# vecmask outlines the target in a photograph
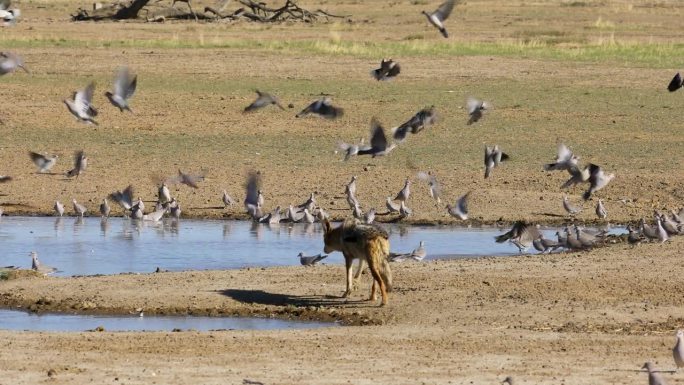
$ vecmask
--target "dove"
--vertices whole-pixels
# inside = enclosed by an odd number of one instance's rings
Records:
[[[378,81],[389,80],[395,77],[400,73],[401,69],[400,65],[396,62],[390,58],[391,59],[382,59],[380,64],[380,68],[371,71],[371,75]]]
[[[364,216],[364,222],[367,224],[371,224],[373,223],[375,219],[376,211],[374,208],[371,208]]]
[[[520,253],[521,253],[532,245],[533,240],[538,239],[540,234],[539,229],[535,226],[522,221],[516,221],[508,232],[495,237],[496,243],[502,243],[506,241],[509,241],[518,247]]]
[[[109,198],[117,203],[125,210],[130,210],[133,206],[133,195],[134,193],[132,185],[128,185],[123,191],[116,191],[108,195]]]
[[[31,159],[38,168],[38,173],[43,173],[47,172],[55,165],[58,157],[57,155],[49,156],[44,155],[34,152],[28,152]]]
[[[418,247],[411,252],[411,258],[415,260],[420,262],[421,261],[427,256],[426,251],[424,247],[424,241],[421,240]]]
[[[107,201],[107,199],[103,199],[103,200],[99,207],[99,210],[103,218],[107,218],[109,215],[111,210],[109,205]]]
[[[224,207],[226,207],[234,205],[236,203],[233,198],[229,195],[228,194],[226,190],[223,190],[222,195],[222,200],[224,204]]]
[[[589,189],[583,194],[583,200],[589,200],[592,194],[598,191],[603,188],[613,179],[615,175],[613,173],[607,174],[603,171],[601,167],[594,164],[589,164],[588,168],[590,175],[588,181],[590,185]]]
[[[356,192],[356,184],[357,176],[353,175],[349,183],[345,186],[345,193],[348,195],[355,196]]]
[[[679,89],[684,85],[684,82],[680,74],[681,73],[677,73],[668,85],[668,91],[671,92],[677,91]]]
[[[16,24],[18,19],[22,12],[17,8],[9,9],[5,8],[0,8],[0,20],[2,20],[4,26],[11,26]]]
[[[677,369],[684,367],[684,330],[678,330],[676,334],[676,343],[673,349],[673,356]]]
[[[480,120],[483,116],[484,111],[490,108],[489,103],[484,101],[479,100],[471,97],[467,99],[466,107],[469,117],[469,121],[468,119],[467,125],[471,125],[476,122]]]
[[[607,217],[607,211],[603,203],[602,199],[598,199],[597,205],[595,210],[596,214],[599,219],[606,219]]]
[[[631,225],[628,225],[627,228],[628,232],[628,236],[627,240],[630,245],[635,246],[639,244],[643,241],[643,237],[636,231],[634,229]]]
[[[657,372],[655,367],[651,362],[647,362],[643,365],[642,369],[646,369],[649,375],[649,385],[667,385],[663,378],[661,377],[660,373]]]
[[[468,220],[468,199],[471,192],[467,192],[467,193],[458,198],[454,206],[452,206],[449,204],[446,206],[448,213],[452,216],[457,218],[461,220]]]
[[[313,214],[311,214],[307,208],[304,208],[303,211],[304,215],[303,217],[303,221],[310,224],[315,222],[315,218]]]
[[[372,118],[371,123],[371,128],[370,133],[371,137],[370,142],[370,147],[356,149],[356,155],[370,155],[374,158],[378,156],[383,156],[389,154],[396,146],[395,142],[388,146],[387,138],[385,134],[384,129],[376,118]],[[353,147],[342,142],[339,147],[346,150],[346,159],[352,155],[350,151]]]
[[[301,265],[306,266],[312,266],[316,264],[327,257],[329,255],[321,254],[320,254],[312,256],[304,256],[303,252],[301,252],[297,255],[299,256]]]
[[[0,52],[0,76],[11,73],[15,71],[19,68],[23,69],[25,72],[30,73],[28,69],[25,67],[23,59],[19,56],[11,52],[3,51],[5,52]]]
[[[407,217],[412,215],[412,210],[406,206],[405,201],[402,200],[400,203],[400,207],[399,212],[402,217]]]
[[[157,222],[161,220],[166,212],[166,209],[162,208],[154,211],[148,214],[144,214],[141,218],[145,221],[148,221]]]
[[[417,134],[425,128],[433,124],[437,121],[437,115],[433,106],[422,109],[407,121],[399,126],[392,129],[392,133],[394,140],[401,142],[405,139],[408,133]]]
[[[75,213],[76,214],[81,217],[83,217],[87,211],[87,208],[83,205],[79,204],[75,199],[72,199],[73,209]]]
[[[334,119],[343,116],[344,110],[341,108],[333,106],[331,98],[325,97],[312,103],[296,115],[297,118],[302,117],[309,114],[316,114],[324,118],[330,119]]]
[[[172,184],[179,183],[184,184],[190,187],[197,189],[198,187],[197,183],[202,181],[206,178],[202,175],[188,174],[184,173],[178,168],[178,175],[167,179],[166,182]]]
[[[171,201],[171,196],[170,191],[166,183],[162,182],[158,190],[158,201],[162,203],[166,203]]]
[[[427,181],[429,190],[429,194],[431,198],[432,198],[439,204],[442,202],[440,197],[441,193],[441,189],[439,184],[436,178],[431,171],[426,172],[420,172],[417,174],[418,178],[422,180]]]
[[[507,376],[502,382],[502,384],[514,385],[514,381],[512,377],[511,376]]]
[[[315,208],[316,202],[313,191],[309,197],[304,203],[297,206],[297,208],[302,209],[306,208],[309,212],[313,212]]]
[[[578,165],[579,157],[573,154],[573,153],[564,143],[559,143],[557,151],[557,156],[554,162],[544,165],[543,167],[545,171],[562,170],[568,170],[572,167],[577,167]]]
[[[589,166],[582,168],[576,165],[573,165],[566,169],[571,176],[561,187],[561,189],[566,189],[571,187],[577,184],[582,183],[588,182],[590,175],[590,170]]]
[[[120,109],[120,112],[127,111],[132,112],[129,106],[128,101],[133,95],[135,93],[137,84],[137,75],[131,75],[128,67],[121,67],[118,72],[114,81],[113,92],[105,91],[105,96],[107,97],[111,104]]]
[[[655,216],[656,226],[656,232],[658,239],[660,243],[663,243],[669,240],[669,238],[668,234],[664,228],[663,228],[661,220],[659,216]]]
[[[244,202],[245,208],[250,215],[254,219],[260,217],[262,204],[259,201],[261,196],[260,192],[259,187],[261,183],[260,173],[252,171],[248,175],[247,181],[245,185],[246,195]]]
[[[300,221],[304,218],[304,212],[299,212],[295,209],[293,205],[289,205],[289,206],[286,212],[286,217],[290,219],[291,221],[296,223]]]
[[[265,107],[269,105],[275,105],[282,110],[286,109],[280,104],[280,103],[278,98],[268,93],[259,91],[260,90],[254,90],[257,94],[257,99],[245,108],[243,112],[250,112]]]
[[[409,178],[405,178],[405,183],[402,189],[401,189],[393,200],[405,202],[409,198],[410,194],[410,186],[411,182]]]
[[[485,154],[484,158],[485,170],[484,178],[487,179],[491,174],[492,170],[502,162],[509,159],[509,154],[503,153],[497,145],[491,148],[485,145]]]
[[[56,268],[47,266],[43,266],[38,259],[37,254],[37,252],[33,251],[29,254],[32,258],[32,270],[41,273],[45,275],[51,274],[57,271],[57,269]]]
[[[58,201],[55,201],[54,207],[53,207],[55,211],[60,217],[63,216],[64,212],[64,205]]]
[[[13,180],[13,177],[5,175],[0,175],[0,183],[5,183],[9,182]]]
[[[454,7],[458,2],[460,0],[447,0],[438,7],[438,9],[433,12],[429,13],[425,11],[421,11],[427,18],[430,23],[439,30],[442,35],[447,39],[449,35],[443,23],[450,15]]]
[[[651,225],[647,224],[643,218],[641,218],[640,221],[640,227],[642,235],[649,239],[658,239],[658,236],[657,229],[652,227]]]
[[[392,201],[391,197],[387,197],[386,202],[386,206],[388,210],[388,213],[392,213],[399,212],[400,208],[400,205],[397,204]]]
[[[175,204],[169,206],[170,214],[172,218],[178,219],[180,218],[182,210],[180,204],[175,201],[175,198],[172,198],[172,202]]]
[[[63,101],[66,105],[69,111],[76,117],[78,121],[98,125],[98,123],[93,119],[98,115],[98,111],[91,105],[95,87],[95,83],[91,81],[84,89],[74,92],[73,96],[73,100],[65,99]]]
[[[72,177],[76,176],[77,177],[83,172],[87,169],[88,159],[84,153],[81,149],[80,151],[75,152],[74,159],[74,168],[68,171],[66,174],[67,177]]]
[[[571,216],[574,216],[578,214],[582,211],[582,207],[577,207],[572,205],[569,201],[569,197],[565,194],[563,197],[563,207],[567,213]]]

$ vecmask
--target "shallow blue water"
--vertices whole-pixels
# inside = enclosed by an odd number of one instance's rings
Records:
[[[175,316],[101,316],[93,315],[49,314],[34,314],[21,311],[5,310],[0,310],[0,329],[61,332],[85,331],[102,327],[107,331],[170,331],[174,329],[203,331],[228,329],[235,330],[255,329],[260,330],[317,328],[338,326],[334,323],[291,321],[263,318],[221,317]]]
[[[31,268],[30,251],[37,251],[41,264],[56,267],[60,276],[152,272],[157,268],[171,271],[217,269],[231,269],[252,266],[299,265],[298,252],[311,255],[323,252],[322,230],[320,224],[290,224],[270,225],[239,221],[183,219],[179,221],[166,220],[159,223],[144,222],[121,218],[111,218],[103,223],[99,218],[1,217],[0,222],[0,242],[3,251],[0,257],[0,266],[14,265],[23,268]],[[508,230],[491,227],[470,229],[446,226],[415,226],[383,225],[390,233],[391,252],[411,252],[423,239],[428,255],[427,259],[488,255],[518,255],[518,249],[508,243],[499,244],[494,242],[494,237]],[[342,264],[343,259],[340,253],[333,253],[323,263]],[[544,231],[549,238],[553,238],[554,228]]]

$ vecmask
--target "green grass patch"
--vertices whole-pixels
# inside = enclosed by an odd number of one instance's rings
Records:
[[[228,39],[222,40],[216,39],[186,40],[178,38],[163,40],[91,40],[40,38],[0,38],[0,42],[6,49],[62,47],[84,48],[199,49],[203,48],[253,50],[297,54],[350,56],[364,58],[375,58],[379,56],[434,56],[438,57],[459,56],[497,56],[589,62],[610,62],[659,68],[669,68],[679,65],[679,57],[684,56],[684,44],[621,42],[613,38],[600,40],[594,43],[573,41],[555,33],[543,38],[527,37],[511,41],[491,43],[485,42],[442,42],[428,41],[417,38],[401,41],[379,42],[338,41],[334,40],[272,40]]]

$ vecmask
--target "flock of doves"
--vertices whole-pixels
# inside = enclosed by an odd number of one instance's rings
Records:
[[[438,117],[434,105],[422,109],[403,123],[391,129],[392,144],[390,144],[384,128],[376,118],[371,119],[369,145],[363,139],[354,144],[339,142],[338,146],[347,161],[354,156],[369,155],[373,157],[386,156],[400,143],[404,142],[409,134],[417,134],[435,123]],[[531,246],[543,253],[557,248],[582,249],[593,247],[606,233],[592,233],[576,226],[559,233],[557,241],[545,239],[537,226],[518,221],[509,232],[497,238],[497,242],[510,241],[522,251]],[[184,173],[179,169],[178,175],[165,179],[159,187],[158,199],[153,211],[146,214],[143,199],[135,200],[132,185],[107,197],[124,208],[124,215],[137,219],[159,221],[167,214],[178,219],[181,213],[179,202],[171,196],[168,184],[181,183],[196,188],[204,176]],[[244,204],[247,214],[257,222],[273,224],[284,221],[313,223],[329,216],[322,208],[316,206],[314,193],[302,205],[288,207],[283,213],[280,206],[267,213],[263,213],[264,199],[260,186],[260,172],[251,172],[247,180]],[[578,184],[588,184],[582,199],[589,200],[593,194],[605,187],[614,178],[614,174],[605,172],[603,168],[593,163],[579,165],[579,158],[566,145],[561,143],[554,162],[544,165],[545,171],[567,171],[570,177],[560,188],[566,189]],[[681,212],[672,216],[656,213],[654,227],[642,220],[638,229],[630,228],[629,243],[638,243],[644,238],[665,242],[669,236],[680,234],[682,230]],[[115,78],[112,91],[107,91],[105,95],[111,104],[120,110],[132,112],[129,103],[137,88],[137,77],[126,67],[121,67]],[[75,92],[72,98],[63,100],[67,109],[78,121],[97,125],[98,110],[93,106],[95,83],[91,82],[84,88]],[[336,119],[344,114],[344,109],[333,104],[331,98],[327,96],[313,102],[295,116],[300,117],[312,114],[328,119]],[[404,186],[394,198],[387,197],[385,214],[399,213],[400,218],[411,216],[412,210],[406,205],[410,195],[411,180],[407,177]],[[347,201],[354,217],[367,223],[374,222],[376,211],[373,207],[364,213],[356,196],[356,176],[345,188]],[[484,146],[484,178],[489,178],[495,168],[511,157],[498,146]],[[443,23],[459,1],[448,0],[432,13],[423,12],[429,21],[447,38],[448,34]],[[379,81],[394,79],[401,73],[401,65],[392,59],[383,59],[378,68],[371,71],[372,77]],[[467,125],[477,123],[490,108],[490,103],[471,97],[466,101]],[[30,73],[20,56],[11,52],[0,52],[0,76],[21,69]],[[243,110],[247,114],[272,105],[285,110],[277,96],[257,90],[257,98]],[[461,220],[468,220],[468,200],[472,192],[468,192],[446,207],[448,214]],[[441,189],[436,177],[430,172],[419,172],[418,178],[428,183],[430,197],[440,204]],[[30,157],[41,173],[47,172],[57,163],[57,157],[30,152]],[[75,153],[73,168],[66,173],[67,177],[77,177],[87,169],[88,159],[82,150]],[[15,22],[20,12],[16,9],[9,9],[9,0],[0,0],[0,17]],[[571,204],[566,195],[563,199],[563,207],[570,216],[576,215],[582,209]],[[672,93],[682,87],[682,78],[678,72],[667,87]],[[75,215],[84,216],[89,210],[73,198],[72,202]],[[100,214],[106,218],[112,212],[106,197],[99,207]],[[596,207],[596,215],[604,220],[608,214],[600,198]],[[227,207],[236,203],[224,189],[222,200]],[[53,207],[60,216],[64,214],[64,205],[58,200]],[[0,176],[0,183],[11,181],[11,176]]]

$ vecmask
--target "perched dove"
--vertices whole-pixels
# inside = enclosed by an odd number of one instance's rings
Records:
[[[109,217],[109,216],[111,209],[107,201],[107,199],[103,199],[102,203],[100,204],[99,209],[101,216],[105,218]]]
[[[563,197],[563,207],[567,213],[571,216],[574,216],[578,214],[582,211],[582,207],[577,207],[572,205],[569,201],[569,197],[565,194]]]
[[[312,256],[304,256],[303,252],[301,252],[297,255],[299,256],[301,265],[306,266],[312,266],[316,264],[327,257],[329,255],[321,254],[320,254]]]
[[[75,213],[76,214],[81,217],[83,217],[87,211],[87,208],[83,205],[79,204],[75,199],[72,199],[73,209]]]
[[[234,205],[236,203],[233,198],[229,195],[228,194],[226,190],[223,190],[222,198],[223,204],[224,202],[224,207],[226,207]]]
[[[410,186],[411,182],[409,178],[405,178],[405,183],[402,189],[401,189],[393,200],[405,202],[409,198],[410,194]]]
[[[657,371],[654,365],[650,362],[646,362],[642,367],[642,369],[646,369],[649,375],[649,385],[667,385],[663,378],[662,377]]]
[[[424,246],[424,241],[421,240],[418,247],[411,252],[411,258],[417,261],[421,261],[425,258],[427,254],[425,249]]]
[[[392,197],[387,197],[386,202],[386,206],[388,210],[388,213],[392,213],[399,212],[400,208],[400,205],[393,202],[391,198]]]
[[[65,209],[64,210],[64,205],[58,201],[55,201],[54,208],[55,211],[60,217],[63,216]]]
[[[166,203],[171,201],[171,196],[170,191],[166,183],[162,182],[158,190],[158,201],[162,203]]]
[[[676,334],[676,343],[673,349],[673,356],[677,369],[684,367],[684,330],[678,330]]]
[[[607,217],[607,211],[603,203],[602,199],[598,199],[597,205],[595,210],[596,214],[599,219],[606,219]]]
[[[29,254],[32,258],[32,270],[43,274],[46,275],[53,273],[57,271],[57,269],[53,267],[47,266],[42,265],[38,259],[37,254],[34,250]]]

